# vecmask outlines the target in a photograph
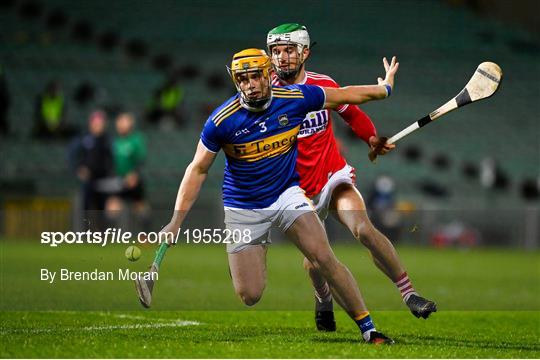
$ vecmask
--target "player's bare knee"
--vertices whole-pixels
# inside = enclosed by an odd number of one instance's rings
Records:
[[[260,281],[253,281],[258,284],[250,283],[251,284],[244,283],[246,284],[235,284],[235,291],[243,303],[248,306],[252,306],[259,302],[261,298],[264,291],[266,285],[264,280]]]
[[[373,238],[374,229],[372,224],[368,221],[360,221],[355,224],[351,230],[352,233],[355,238],[356,239],[360,241],[365,245],[369,245],[369,243]]]
[[[242,297],[242,302],[247,306],[253,306],[258,303],[259,299],[260,301],[260,296],[258,297]]]
[[[314,258],[310,261],[313,270],[320,272],[324,274],[332,273],[339,264],[334,254],[330,251],[320,251],[312,257]]]
[[[241,300],[244,304],[248,306],[252,306],[258,303],[260,300],[262,296],[262,291],[253,291],[248,290],[244,291],[238,292],[238,294]]]

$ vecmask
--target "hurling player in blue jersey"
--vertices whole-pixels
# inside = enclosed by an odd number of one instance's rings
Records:
[[[297,153],[296,140],[301,124],[307,113],[325,108],[334,108],[342,104],[360,104],[372,100],[383,99],[390,95],[399,64],[394,57],[387,69],[385,79],[379,78],[378,85],[325,88],[307,85],[294,85],[278,88],[271,85],[271,61],[263,49],[246,49],[234,55],[229,72],[239,93],[214,110],[205,125],[194,158],[186,170],[177,195],[174,214],[170,222],[162,231],[176,233],[197,197],[218,151],[222,149],[226,155],[223,186],[226,225],[234,236],[227,248],[230,271],[235,291],[246,305],[254,305],[261,298],[266,282],[266,254],[271,226],[275,226],[285,233],[304,255],[325,277],[347,313],[358,325],[365,341],[372,343],[394,343],[391,339],[376,330],[356,283],[349,270],[337,260],[329,245],[326,234],[311,202],[298,185],[298,176],[295,170]],[[139,299],[144,306],[149,307],[154,283],[149,277],[135,281]],[[157,272],[168,244],[161,244],[150,272]]]

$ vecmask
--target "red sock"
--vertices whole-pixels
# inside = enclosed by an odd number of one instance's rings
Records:
[[[397,280],[394,282],[399,290],[401,294],[403,301],[406,303],[410,296],[414,294],[417,294],[406,272],[403,273],[403,274],[399,276]]]

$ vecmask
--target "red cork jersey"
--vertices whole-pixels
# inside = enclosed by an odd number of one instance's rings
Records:
[[[340,152],[333,131],[330,110],[325,109],[308,113],[303,122],[298,137],[298,153],[296,169],[300,177],[300,185],[306,192],[307,196],[312,197],[318,195],[332,174],[346,166],[346,161]],[[370,118],[355,105],[341,105],[336,110],[358,136],[367,142],[370,137],[376,135],[376,130]],[[300,84],[315,85],[336,88],[340,86],[327,75],[306,71],[306,77]],[[273,85],[278,86],[284,86],[274,74]]]
[[[334,136],[331,119],[330,110],[324,109],[308,113],[303,122],[298,137],[298,153],[296,169],[300,177],[300,186],[306,191],[306,195],[310,197],[317,195],[328,181],[329,177],[334,173],[342,168],[346,165],[346,161],[340,153]],[[322,86],[323,87],[339,87],[335,81],[326,75],[306,71],[305,84]],[[349,105],[342,105],[337,110],[339,113],[345,111]],[[272,84],[283,86],[276,77]]]

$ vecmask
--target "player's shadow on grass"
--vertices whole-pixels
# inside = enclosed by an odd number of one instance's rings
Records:
[[[487,348],[513,350],[517,350],[540,351],[540,345],[532,343],[517,343],[499,342],[495,343],[476,339],[458,339],[435,336],[410,336],[403,335],[404,341],[399,343],[406,345],[420,345],[424,346],[429,345],[440,345],[461,347],[474,348],[480,348],[478,347]],[[398,343],[399,339],[395,341]]]

